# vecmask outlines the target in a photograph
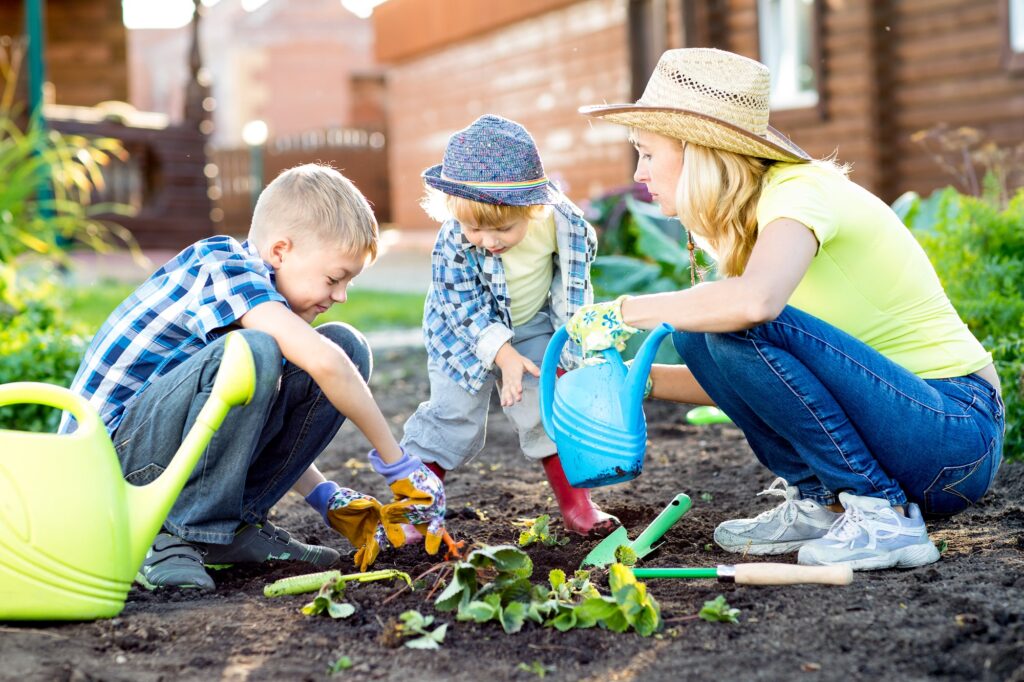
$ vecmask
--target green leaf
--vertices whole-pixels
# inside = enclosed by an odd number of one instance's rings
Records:
[[[332,601],[327,606],[328,613],[332,618],[339,619],[347,618],[352,615],[356,610],[354,606],[348,603],[339,603]]]
[[[525,621],[527,610],[526,604],[519,602],[512,602],[504,607],[500,614],[500,620],[504,631],[508,634],[512,634],[521,630]]]
[[[575,608],[575,614],[581,628],[591,627],[597,623],[612,617],[619,609],[617,604],[611,599],[607,597],[594,597],[587,600]]]
[[[549,572],[549,582],[553,590],[566,583],[566,576],[564,571],[560,569],[554,569]]]
[[[458,620],[472,620],[478,623],[483,623],[495,618],[498,612],[497,608],[483,601],[471,601],[464,607],[459,610],[457,616]]]
[[[552,620],[550,624],[561,632],[565,632],[575,628],[577,625],[577,616],[575,610],[570,609],[561,613]]]
[[[638,557],[635,551],[630,545],[619,545],[614,552],[614,556],[616,561],[626,566],[633,566],[638,562]]]
[[[738,623],[737,617],[740,613],[740,609],[731,608],[725,599],[723,595],[718,595],[714,600],[705,602],[703,607],[698,614],[700,618],[709,622],[719,622]]]

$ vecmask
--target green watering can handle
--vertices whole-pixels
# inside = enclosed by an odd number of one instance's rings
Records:
[[[667,530],[673,526],[679,518],[689,510],[692,504],[691,500],[688,495],[680,492],[670,503],[631,544],[632,549],[641,557],[650,552],[653,544],[663,536]]]
[[[98,413],[84,398],[64,387],[35,382],[16,382],[0,385],[0,406],[19,404],[34,404],[43,405],[70,412],[78,423],[78,437],[88,437],[96,429],[103,428]]]

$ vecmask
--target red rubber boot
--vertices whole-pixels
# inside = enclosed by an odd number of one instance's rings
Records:
[[[405,545],[414,545],[423,541],[424,537],[412,524],[402,524],[402,528],[405,534]],[[443,482],[447,471],[438,464],[434,462],[424,462],[425,466],[429,469]]]
[[[567,480],[557,454],[542,459],[544,469],[560,510],[564,526],[570,531],[583,536],[604,537],[621,525],[617,518],[601,510],[591,502],[589,489],[572,487]]]

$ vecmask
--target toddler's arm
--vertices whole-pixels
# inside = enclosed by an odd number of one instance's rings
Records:
[[[512,331],[497,314],[492,299],[492,295],[480,279],[479,268],[473,257],[458,244],[453,223],[447,221],[441,230],[432,257],[432,303],[438,312],[447,322],[446,328],[465,343],[485,366],[489,367],[494,363],[497,352],[513,335]]]
[[[522,376],[526,371],[538,378],[541,370],[529,359],[517,352],[510,343],[506,342],[501,347],[495,356],[494,362],[501,370],[502,376],[500,396],[502,407],[508,407],[522,399]]]

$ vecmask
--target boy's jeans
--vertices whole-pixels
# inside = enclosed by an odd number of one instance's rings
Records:
[[[330,442],[345,419],[331,404],[308,374],[290,362],[283,362],[278,345],[270,335],[256,330],[241,330],[254,355],[257,387],[251,404],[232,408],[194,469],[163,526],[172,533],[189,541],[229,544],[241,522],[262,523],[271,507],[279,500]],[[208,397],[220,364],[224,343],[222,336],[161,378],[130,404],[113,438],[123,471],[129,482],[140,486],[156,478],[166,468]],[[370,351],[362,334],[346,324],[332,323],[320,326],[316,330],[338,345],[351,359],[364,378],[369,379],[372,363]]]
[[[787,306],[776,320],[738,333],[674,333],[673,344],[702,387],[742,430],[759,461],[799,490],[803,496],[824,504],[834,503],[839,492],[886,498],[893,506],[915,501],[929,514],[954,514],[978,500],[989,488],[1001,461],[1005,410],[996,390],[977,375],[924,381],[857,339],[807,313]]]

